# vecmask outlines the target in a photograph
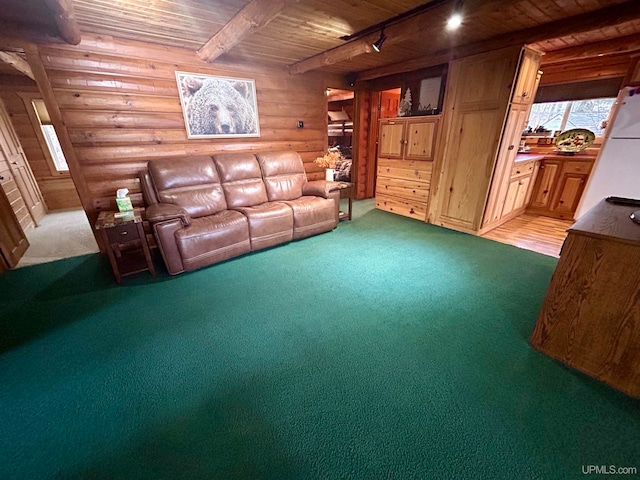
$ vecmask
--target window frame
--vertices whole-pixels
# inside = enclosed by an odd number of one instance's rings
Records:
[[[609,118],[612,109],[615,102],[616,97],[604,97],[600,98],[591,99],[573,100],[561,100],[553,102],[533,102],[532,107],[537,104],[558,103],[566,103],[567,104],[560,124],[559,131],[565,131],[567,123],[571,114],[572,106],[573,108],[574,103],[582,101],[592,100],[607,99],[612,98],[615,101],[606,117]],[[596,137],[603,137],[605,133],[602,128],[603,132],[594,132]]]
[[[39,100],[44,101],[41,94],[33,92],[19,92],[18,94],[22,99],[33,129],[50,172],[52,177],[71,177],[70,170],[58,170],[52,155],[47,141],[42,130],[42,125],[32,103],[35,100]]]

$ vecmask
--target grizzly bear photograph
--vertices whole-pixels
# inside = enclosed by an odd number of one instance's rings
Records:
[[[231,78],[176,72],[176,74],[188,138],[235,137],[259,137],[259,125],[257,111],[255,84],[253,80]]]

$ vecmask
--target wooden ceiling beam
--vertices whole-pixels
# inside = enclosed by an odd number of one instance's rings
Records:
[[[76,45],[80,43],[81,39],[81,35],[75,12],[73,5],[72,0],[43,0],[49,9],[53,14],[55,22],[62,38],[69,44]]]
[[[35,81],[35,78],[32,69],[27,61],[17,54],[12,52],[0,51],[0,62],[10,65],[12,67],[16,70],[25,75]]]
[[[640,18],[640,2],[632,0],[624,3],[568,18],[555,21],[542,25],[500,35],[474,43],[436,52],[434,54],[364,71],[359,73],[357,79],[359,81],[369,80],[393,74],[402,73],[445,63],[454,59],[477,54],[509,46],[530,44],[559,37],[595,30]]]
[[[359,55],[370,53],[374,51],[372,45],[380,36],[380,30],[298,62],[289,66],[289,73],[295,75],[351,59]],[[455,1],[451,1],[439,4],[424,12],[392,24],[384,28],[386,39],[385,47],[391,44],[397,44],[418,38],[424,33],[425,23],[440,22],[444,26],[451,12]],[[514,0],[467,0],[464,4],[465,10],[469,12],[466,16],[466,23],[472,23],[473,18],[485,12],[494,10],[512,4]]]
[[[279,15],[282,10],[289,4],[294,2],[291,0],[253,0],[246,5],[219,31],[214,35],[197,51],[197,55],[203,60],[207,62],[212,62],[248,36],[259,30],[265,26],[272,20]]]
[[[640,34],[636,34],[623,37],[566,48],[549,52],[542,57],[542,64],[547,65],[582,59],[626,53],[631,53],[640,50]]]

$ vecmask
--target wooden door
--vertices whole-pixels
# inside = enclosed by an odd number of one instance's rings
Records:
[[[440,178],[434,210],[434,223],[461,231],[477,233],[482,219],[497,156],[499,143],[507,113],[511,91],[510,86],[514,78],[520,50],[510,48],[453,61],[450,66],[445,105],[447,120],[445,146],[440,175],[435,174],[433,178]]]
[[[571,219],[576,210],[584,189],[588,175],[572,173],[565,173],[561,176],[558,190],[559,193],[553,206],[553,210],[562,214],[561,217]]]
[[[43,198],[34,176],[24,154],[6,109],[2,101],[0,99],[0,147],[12,172],[13,178],[18,188],[29,213],[34,224],[38,225],[43,216],[47,213]]]
[[[401,120],[381,120],[379,132],[378,157],[389,158],[395,158],[400,159],[403,155],[404,132],[405,122]]]
[[[489,196],[483,220],[483,227],[499,222],[503,216],[509,213],[511,209],[506,207],[505,201],[511,181],[511,171],[517,152],[519,143],[528,118],[530,107],[527,105],[519,105],[515,104],[510,107],[502,137],[501,142],[491,183]]]
[[[520,179],[518,183],[518,189],[516,195],[515,201],[514,210],[518,210],[522,209],[525,205],[527,194],[529,190],[529,186],[531,181],[531,176],[527,176]]]
[[[539,172],[532,196],[531,207],[538,208],[549,209],[551,206],[551,199],[556,181],[560,171],[560,161],[544,160]]]
[[[405,148],[405,159],[410,160],[414,160],[429,161],[433,160],[437,125],[437,119],[433,118],[425,118],[421,119],[407,120],[405,134],[406,138],[404,142]]]
[[[28,241],[14,212],[10,202],[3,190],[0,190],[0,255],[1,257],[0,262],[10,268],[15,267],[29,246]],[[0,272],[4,268],[0,266]],[[0,182],[2,179],[2,175],[0,175]]]
[[[540,79],[538,72],[541,54],[528,49],[524,49],[522,55],[520,66],[516,81],[516,85],[513,92],[513,103],[532,104],[536,93],[538,83]]]
[[[390,91],[382,91],[380,98],[380,119],[389,118],[393,118],[398,116],[398,110],[400,95],[401,94]]]

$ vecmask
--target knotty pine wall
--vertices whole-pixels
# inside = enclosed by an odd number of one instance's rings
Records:
[[[324,152],[327,141],[327,105],[324,78],[318,74],[291,76],[284,70],[255,65],[208,64],[200,60],[193,51],[104,36],[84,35],[79,46],[61,45],[41,45],[30,50],[29,55],[37,79],[43,90],[55,126],[57,116],[64,122],[62,145],[73,149],[74,179],[92,224],[101,209],[115,209],[115,193],[118,188],[128,187],[134,206],[143,205],[137,174],[150,162],[160,158],[221,152],[293,149],[301,154],[310,179],[323,178],[324,174],[312,161]],[[175,75],[176,71],[255,79],[261,136],[257,138],[223,139],[187,139]],[[303,130],[296,128],[297,119],[305,121]]]
[[[69,175],[56,175],[52,174],[45,158],[46,154],[38,138],[35,130],[27,112],[25,104],[21,95],[35,96],[41,98],[37,85],[26,76],[15,76],[0,76],[0,96],[3,100],[28,162],[43,196],[47,207],[48,211],[81,207],[81,203],[72,180]]]

